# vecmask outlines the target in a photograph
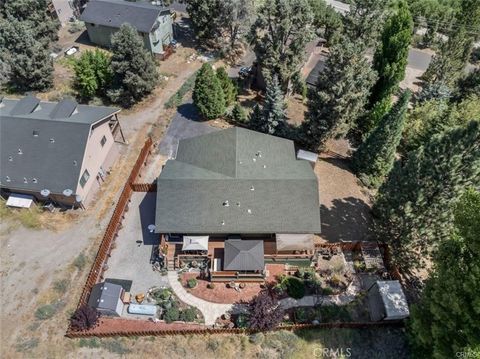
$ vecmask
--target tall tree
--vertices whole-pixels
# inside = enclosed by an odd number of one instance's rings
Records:
[[[411,93],[408,91],[403,92],[399,99],[387,115],[383,117],[376,128],[361,145],[354,154],[352,163],[355,171],[366,185],[373,187],[378,188],[392,168],[394,163],[397,148],[400,142],[404,125],[405,118]]]
[[[18,91],[43,90],[50,88],[53,84],[53,63],[48,50],[42,42],[36,40],[34,33],[27,22],[22,22],[15,20],[10,21],[5,19],[0,18],[0,50],[0,59],[9,71],[8,75],[8,86]]]
[[[253,0],[222,0],[220,3],[220,16],[219,25],[222,30],[222,34],[221,38],[227,39],[227,52],[235,51],[240,44],[240,40],[242,39],[242,35],[248,31],[254,19],[255,8]]]
[[[305,142],[313,148],[323,147],[326,141],[330,138],[341,135],[345,135],[352,127],[358,117],[362,115],[369,96],[370,90],[376,78],[367,60],[363,55],[363,43],[353,42],[343,36],[339,41],[330,51],[330,55],[326,62],[326,68],[320,75],[316,87],[309,94],[307,118],[303,126],[303,134]]]
[[[110,56],[105,52],[97,49],[94,51],[86,50],[74,64],[74,85],[82,98],[89,99],[101,92],[104,93],[111,81],[112,73],[110,65]]]
[[[306,44],[312,39],[313,33],[313,17],[307,0],[266,0],[258,11],[258,16],[251,29],[249,37],[250,41],[254,48],[258,62],[267,81],[271,80],[275,73],[278,77],[279,82],[284,93],[288,93],[290,89],[290,83],[295,73],[299,71],[304,61]]]
[[[450,203],[457,201],[468,186],[480,186],[480,122],[472,121],[465,126],[456,128],[439,135],[435,136],[424,146],[408,154],[403,164],[398,160],[386,181],[380,188],[373,209],[376,222],[375,228],[379,239],[388,242],[391,246],[395,263],[407,273],[413,269],[421,267],[440,241],[448,238],[453,226],[453,215]]]
[[[350,10],[344,15],[344,22],[345,34],[349,37],[351,41],[360,41],[367,47],[374,45],[377,41],[378,36],[382,27],[384,15],[385,13],[387,0],[350,0]]]
[[[135,28],[128,24],[123,24],[117,32],[112,36],[111,43],[111,50],[113,54],[111,60],[111,64],[113,76],[111,89],[107,93],[111,101],[115,103],[119,103],[128,108],[140,100],[153,91],[157,83],[158,75],[153,57],[144,48],[143,40],[138,34]]]
[[[381,36],[381,43],[375,52],[373,66],[378,74],[378,79],[372,90],[372,94],[370,98],[370,106],[373,106],[376,102],[389,98],[397,90],[399,82],[405,78],[405,71],[407,64],[409,46],[411,42],[413,29],[413,20],[405,0],[398,2],[398,7],[389,15],[385,23]]]
[[[343,30],[343,26],[342,17],[332,6],[328,5],[325,0],[309,0],[310,7],[311,7],[314,18],[313,23],[318,32],[319,29],[323,29],[323,36],[327,41],[328,45],[331,46],[335,44]]]
[[[265,99],[263,106],[263,125],[258,130],[265,133],[279,135],[285,133],[286,121],[286,105],[284,101],[284,96],[280,87],[277,77],[273,75],[273,79],[268,84]]]
[[[186,0],[186,9],[192,22],[196,37],[201,41],[201,45],[208,45],[217,38],[220,33],[220,23],[221,11],[220,0]]]
[[[250,328],[258,330],[271,330],[280,324],[283,318],[284,312],[278,300],[270,290],[263,290],[248,303],[249,317],[249,324]]]
[[[206,119],[213,119],[222,116],[225,112],[225,99],[221,84],[211,65],[207,63],[203,64],[196,77],[193,93],[193,100],[201,115]]]
[[[412,308],[410,331],[414,349],[419,357],[450,358],[458,357],[458,353],[464,353],[464,357],[478,358],[480,354],[480,243],[480,192],[470,189],[461,198],[455,209],[455,232],[439,246],[438,252],[435,256],[433,273],[427,281],[420,302]]]
[[[480,68],[477,68],[459,81],[458,88],[458,93],[459,91],[458,97],[463,98],[467,97],[471,95],[480,94]]]
[[[224,95],[225,100],[225,104],[227,107],[231,105],[235,101],[237,94],[237,87],[236,87],[234,82],[229,77],[224,67],[221,67],[216,70],[216,74],[220,82]]]

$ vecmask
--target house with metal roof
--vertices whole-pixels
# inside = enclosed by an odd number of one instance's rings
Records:
[[[161,234],[163,242],[171,246],[179,245],[177,253],[186,253],[181,243],[198,237],[205,250],[193,252],[208,256],[212,263],[212,275],[230,272],[262,275],[264,259],[280,255],[310,257],[313,252],[313,235],[321,232],[318,180],[308,160],[296,159],[293,141],[241,128],[230,128],[179,141],[176,158],[167,161],[157,181],[156,232]]]
[[[158,5],[154,5],[149,2],[143,1],[109,0],[91,0],[87,4],[80,17],[81,21],[85,22],[90,41],[101,46],[110,47],[111,43],[111,36],[116,33],[122,24],[128,23],[137,30],[144,42],[145,48],[154,54],[162,55],[173,39],[173,21],[170,10],[166,7]]]
[[[124,142],[123,134],[120,127],[117,115],[121,109],[109,107],[80,105],[71,99],[65,99],[59,102],[49,102],[41,101],[34,96],[30,95],[20,99],[0,99],[0,186],[3,197],[14,197],[19,194],[28,195],[38,201],[80,207],[85,205],[91,198],[91,192],[103,182],[115,158],[116,150],[115,142]]]

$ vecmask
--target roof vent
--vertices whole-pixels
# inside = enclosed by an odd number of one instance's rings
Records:
[[[39,131],[37,130],[33,130],[33,137],[38,137],[39,135]]]
[[[38,183],[37,179],[35,178],[33,178],[32,182],[34,183]]]
[[[28,181],[26,177],[24,177],[23,181],[24,183],[28,183]]]
[[[239,163],[240,165],[244,163],[240,160]]]
[[[252,162],[256,162],[256,158],[251,159],[254,161]]]
[[[77,166],[77,162],[75,159],[73,162],[74,167],[75,166]]]
[[[240,202],[238,202],[236,203],[237,207],[240,207]]]
[[[23,153],[22,149],[18,149],[18,154],[20,155],[24,154]]]
[[[9,176],[7,176],[5,177],[6,181],[7,182],[11,182],[11,180]]]
[[[268,167],[264,164],[263,167],[264,169]]]
[[[13,157],[11,156],[10,155],[8,159],[11,163],[13,161]]]
[[[262,157],[261,152],[262,151],[257,151],[256,154],[257,157],[261,158]]]
[[[55,141],[55,139],[54,138],[50,138],[49,142],[50,140],[50,143],[54,143]]]
[[[250,189],[252,191],[256,190],[255,189],[254,186],[251,186]]]
[[[221,224],[223,227],[225,225],[225,221],[222,221]]]
[[[225,207],[229,207],[229,202],[230,201],[226,200],[223,202],[223,206]]]
[[[252,210],[251,209],[247,209],[247,212],[250,214],[252,214]]]

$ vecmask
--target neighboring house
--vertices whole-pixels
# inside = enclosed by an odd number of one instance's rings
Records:
[[[137,2],[118,0],[93,0],[88,2],[85,9],[80,16],[80,20],[85,22],[89,37],[92,42],[101,46],[110,47],[111,43],[111,36],[119,29],[121,25],[127,23],[136,28],[139,34],[143,39],[145,48],[154,54],[162,55],[173,39],[173,21],[170,10],[168,8],[151,4],[147,2]]]
[[[75,17],[75,13],[74,9],[73,0],[50,0],[48,7],[51,13],[55,15],[58,19],[62,26],[63,26],[70,21]]]
[[[241,128],[232,128],[179,141],[176,159],[167,161],[157,181],[156,232],[162,234],[162,244],[168,244],[169,263],[184,261],[188,254],[203,255],[211,260],[211,280],[230,280],[232,276],[236,279],[263,280],[265,261],[281,258],[311,258],[314,250],[313,235],[320,232],[320,214],[318,182],[310,162],[296,159],[294,145],[292,141]]]
[[[41,101],[34,96],[30,95],[18,100],[4,98],[0,100],[0,186],[3,197],[18,194],[27,194],[39,201],[78,207],[83,206],[90,199],[92,191],[102,183],[116,157],[117,149],[114,143],[117,139],[124,140],[117,116],[120,111],[118,108],[80,105],[70,99],[65,99],[57,103]]]

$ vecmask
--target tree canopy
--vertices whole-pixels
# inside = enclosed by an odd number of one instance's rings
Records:
[[[480,192],[470,188],[460,199],[454,210],[454,217],[455,229],[448,239],[441,243],[434,259],[434,266],[432,274],[427,281],[420,302],[413,306],[410,327],[410,332],[415,352],[421,357],[452,358],[466,352],[465,356],[474,358],[480,355],[480,216]]]
[[[225,112],[226,109],[225,104],[225,97],[221,83],[211,65],[207,63],[203,64],[196,77],[193,93],[193,100],[201,115],[206,119],[213,119],[222,116]]]
[[[78,91],[81,98],[89,99],[96,95],[99,95],[104,93],[110,84],[112,76],[112,73],[110,65],[110,56],[105,52],[97,49],[93,51],[88,50],[82,53],[81,57],[74,63],[74,86]]]
[[[257,59],[263,74],[269,82],[276,73],[283,92],[288,93],[290,89],[290,83],[295,73],[299,71],[305,59],[305,48],[307,43],[312,39],[313,33],[313,17],[307,0],[266,0],[257,11],[258,15],[256,20],[253,24],[249,36],[250,41],[253,46]]]
[[[140,100],[153,91],[157,83],[158,75],[152,55],[145,50],[142,38],[138,34],[136,30],[130,24],[123,24],[117,32],[112,36],[111,43],[111,50],[113,54],[111,60],[111,64],[113,76],[111,88],[108,92],[108,96],[112,102],[121,104],[126,107],[129,107]]]

